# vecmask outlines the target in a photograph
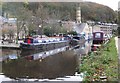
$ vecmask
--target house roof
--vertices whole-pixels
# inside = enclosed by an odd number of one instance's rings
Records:
[[[86,27],[87,23],[80,23],[82,24],[77,24],[74,28],[74,32],[75,30],[78,34],[82,34],[85,27]]]

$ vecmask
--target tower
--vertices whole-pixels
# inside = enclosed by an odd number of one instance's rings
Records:
[[[79,2],[76,9],[76,21],[77,23],[81,23],[81,10]]]

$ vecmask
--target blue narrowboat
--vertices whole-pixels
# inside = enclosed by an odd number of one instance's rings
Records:
[[[20,43],[20,48],[23,50],[41,50],[52,49],[61,47],[69,45],[69,40],[67,40],[63,37],[52,37],[40,38],[28,37],[26,38],[25,38],[23,43]]]

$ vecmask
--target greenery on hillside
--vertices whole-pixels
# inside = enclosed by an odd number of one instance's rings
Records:
[[[76,17],[75,18],[76,14],[76,6],[78,6],[78,3],[57,3],[59,2],[55,3],[56,2],[52,3],[47,3],[49,2],[43,3],[36,3],[34,2],[26,4],[27,3],[17,3],[13,2],[15,3],[3,3],[3,13],[7,11],[9,13],[11,14],[9,15],[14,15],[9,12],[13,12],[17,10],[14,9],[18,9],[16,8],[23,6],[28,10],[32,11],[33,13],[34,14],[35,14],[37,10],[40,6],[41,5],[45,11],[47,11],[48,16],[46,17],[49,18],[54,19],[67,20],[71,20],[75,21]],[[84,21],[91,20],[96,21],[107,22],[111,22],[116,20],[116,14],[113,10],[106,6],[99,4],[91,2],[82,2],[80,3],[82,14],[82,20]]]
[[[100,21],[103,22],[111,22],[116,20],[116,14],[113,10],[106,6],[104,6],[100,4],[89,2],[83,3],[85,2],[81,3],[82,13],[83,19],[86,20]]]
[[[32,2],[28,3],[18,2],[7,2],[2,4],[2,15],[8,17],[13,17],[17,18],[17,36],[24,27],[25,32],[27,32],[27,29],[28,27],[28,33],[26,35],[26,37],[29,33],[29,35],[35,34],[42,35],[40,34],[53,35],[55,33],[66,33],[67,31],[62,25],[61,20],[66,21],[75,21],[76,19],[76,7],[80,6],[79,5],[78,3],[72,3],[54,2],[44,2],[38,3]],[[81,12],[82,18],[82,22],[86,22],[86,21],[90,20],[98,22],[98,21],[103,22],[116,22],[116,14],[113,10],[106,6],[101,5],[96,3],[88,2],[80,2]],[[51,29],[53,34],[50,33]],[[51,22],[51,20],[54,21],[56,22]],[[48,22],[49,20],[50,22],[50,23]],[[27,28],[25,27],[27,26]]]

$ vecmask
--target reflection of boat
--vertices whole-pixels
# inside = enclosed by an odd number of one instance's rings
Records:
[[[85,43],[85,38],[82,36],[75,36],[71,39],[70,44],[70,45],[74,46],[79,45]]]
[[[61,47],[66,46],[69,44],[68,40],[64,40],[66,39],[63,37],[51,37],[41,38],[27,37],[29,38],[25,38],[24,42],[20,44],[20,48],[24,50],[26,49],[29,50],[41,50],[52,49]]]
[[[16,79],[22,79],[20,78],[25,79],[23,78],[30,79],[54,79],[59,77],[63,77],[67,75],[74,75],[76,68],[78,64],[77,59],[78,61],[78,53],[74,53],[76,52],[73,50],[69,50],[63,51],[67,48],[59,48],[61,49],[52,50],[48,52],[46,52],[46,55],[51,54],[49,55],[53,55],[52,56],[44,58],[45,59],[41,61],[40,56],[42,56],[42,55],[38,53],[35,56],[35,54],[32,56],[24,57],[20,57],[16,60],[12,60],[4,61],[2,63],[2,70],[4,71],[2,71],[6,77],[9,77],[13,79],[13,80]]]
[[[43,59],[47,57],[48,56],[54,55],[67,50],[69,47],[67,46],[65,47],[63,47],[51,50],[42,52],[29,55],[25,56],[26,59],[30,60],[34,60]]]

